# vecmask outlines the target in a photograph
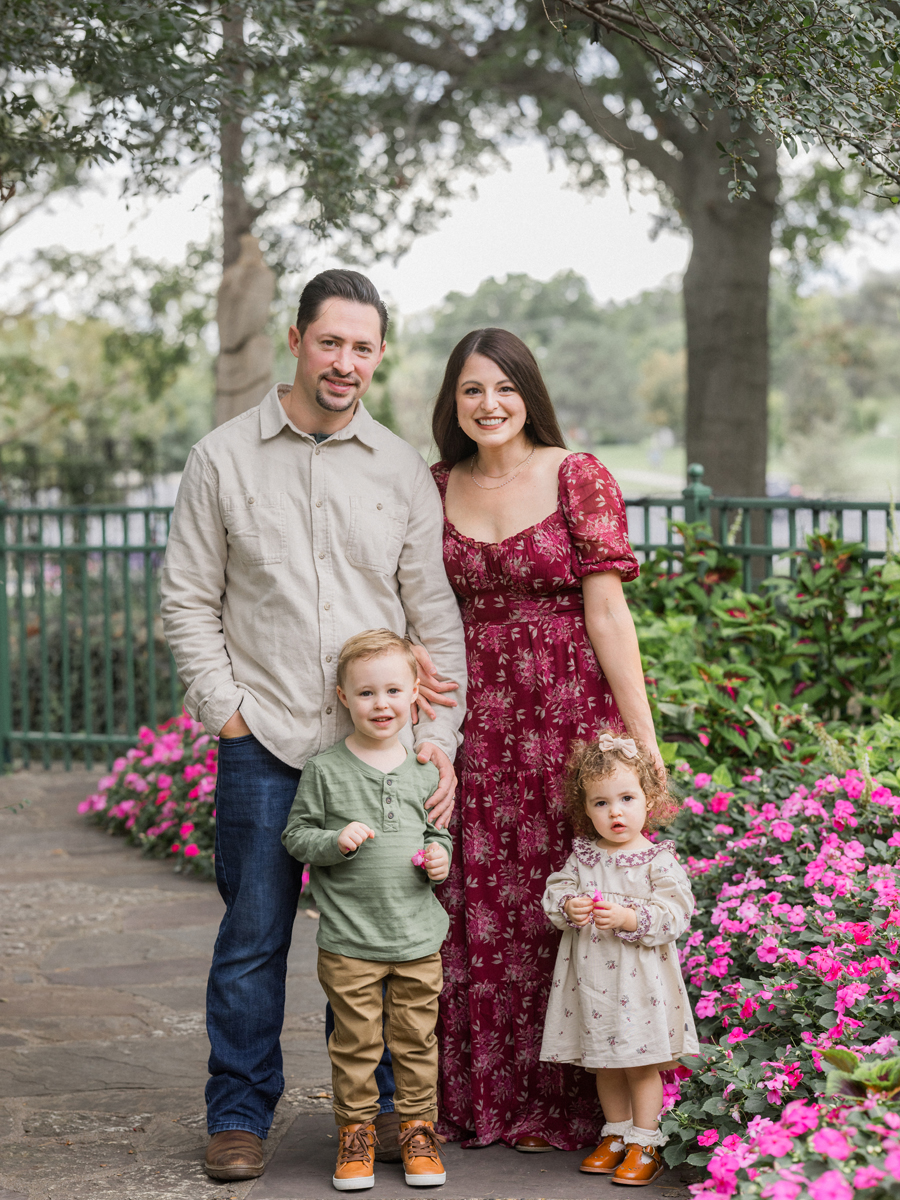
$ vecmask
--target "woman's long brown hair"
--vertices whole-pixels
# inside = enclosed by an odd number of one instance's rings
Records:
[[[463,337],[450,354],[441,386],[435,403],[432,425],[433,435],[443,463],[452,466],[477,452],[477,445],[458,425],[456,400],[457,386],[466,361],[473,354],[480,354],[492,360],[514,384],[526,407],[529,435],[535,444],[567,449],[553,406],[534,356],[526,344],[514,334],[502,329],[491,327],[472,331]]]

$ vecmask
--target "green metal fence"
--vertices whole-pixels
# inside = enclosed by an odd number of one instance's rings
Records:
[[[158,580],[172,513],[169,507],[10,508],[0,505],[0,738],[0,771],[11,762],[71,765],[77,755],[89,766],[99,759],[110,763],[118,752],[134,743],[141,724],[155,725],[180,712],[183,693],[162,630],[158,609]],[[681,542],[670,522],[705,520],[742,561],[744,586],[749,590],[757,578],[792,571],[791,549],[805,547],[806,534],[835,527],[842,538],[863,543],[866,558],[882,559],[894,544],[894,515],[891,503],[770,498],[756,499],[713,497],[702,481],[702,467],[692,466],[681,498],[644,497],[626,500],[632,545],[641,559],[663,546],[674,556]]]
[[[0,505],[0,694],[0,769],[14,759],[28,766],[37,758],[45,768],[60,760],[68,769],[76,752],[90,767],[97,758],[110,762],[117,751],[134,744],[140,724],[156,724],[181,711],[182,690],[161,630],[157,586],[171,515],[169,507],[8,508]]]

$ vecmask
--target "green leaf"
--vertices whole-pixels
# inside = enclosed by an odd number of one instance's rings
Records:
[[[719,788],[723,790],[731,789],[734,785],[732,777],[728,769],[724,764],[719,764],[712,773],[712,782]]]
[[[859,1057],[851,1051],[842,1049],[834,1048],[823,1053],[822,1057],[829,1063],[840,1071],[852,1073],[859,1065],[860,1061]]]

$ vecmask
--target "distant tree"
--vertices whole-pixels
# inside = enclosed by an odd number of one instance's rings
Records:
[[[705,464],[708,480],[719,494],[764,494],[767,455],[769,261],[776,236],[791,254],[813,260],[849,229],[862,175],[814,165],[791,190],[782,187],[777,158],[783,125],[769,131],[761,112],[724,107],[710,94],[697,96],[690,70],[694,60],[677,50],[675,40],[660,50],[645,29],[638,38],[593,18],[566,19],[573,9],[544,0],[474,0],[462,7],[443,0],[381,3],[353,0],[342,7],[350,22],[335,38],[346,50],[342,77],[345,89],[364,79],[359,98],[370,125],[414,146],[430,136],[436,152],[482,138],[498,154],[514,138],[537,136],[570,166],[574,182],[587,189],[602,187],[613,156],[621,161],[631,182],[656,187],[671,223],[690,229],[693,247],[683,291],[687,331],[686,439],[689,459]],[[836,20],[839,6],[852,24],[844,71],[857,70],[870,108],[880,93],[883,114],[873,108],[867,129],[852,133],[844,99],[831,105],[832,125],[871,149],[854,162],[873,163],[890,176],[897,144],[888,142],[897,100],[892,56],[898,25],[893,6],[838,5],[816,5]],[[775,22],[782,8],[792,21],[797,5],[724,5],[738,22],[741,8]],[[822,134],[798,107],[795,139],[810,141]],[[710,9],[699,3],[653,6],[650,14],[679,11],[684,26],[695,8]],[[872,54],[865,58],[866,19],[877,7],[879,24],[872,33]],[[824,120],[830,75],[821,88],[816,77],[818,111]],[[592,8],[616,10],[623,21],[637,7],[622,3]],[[804,28],[808,48],[820,32],[814,21]],[[799,76],[804,60],[788,56],[783,63]],[[659,58],[668,52],[670,88]],[[820,55],[833,56],[826,31]],[[717,67],[726,88],[728,69]]]

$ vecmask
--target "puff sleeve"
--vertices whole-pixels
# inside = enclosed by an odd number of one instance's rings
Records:
[[[577,578],[609,570],[618,570],[624,583],[639,575],[639,564],[629,544],[626,511],[620,488],[608,470],[593,455],[577,452],[565,459],[560,472],[560,497],[562,510],[574,545],[573,569]]]
[[[694,910],[694,901],[687,874],[671,852],[665,851],[656,856],[650,864],[649,877],[651,898],[626,902],[636,911],[637,927],[635,931],[616,930],[616,936],[627,942],[635,942],[647,947],[651,947],[673,942],[687,929]]]
[[[567,901],[583,892],[580,882],[577,859],[574,853],[569,856],[561,870],[548,877],[542,901],[542,906],[551,923],[558,929],[564,930],[568,927],[577,928],[568,919],[563,910]]]

